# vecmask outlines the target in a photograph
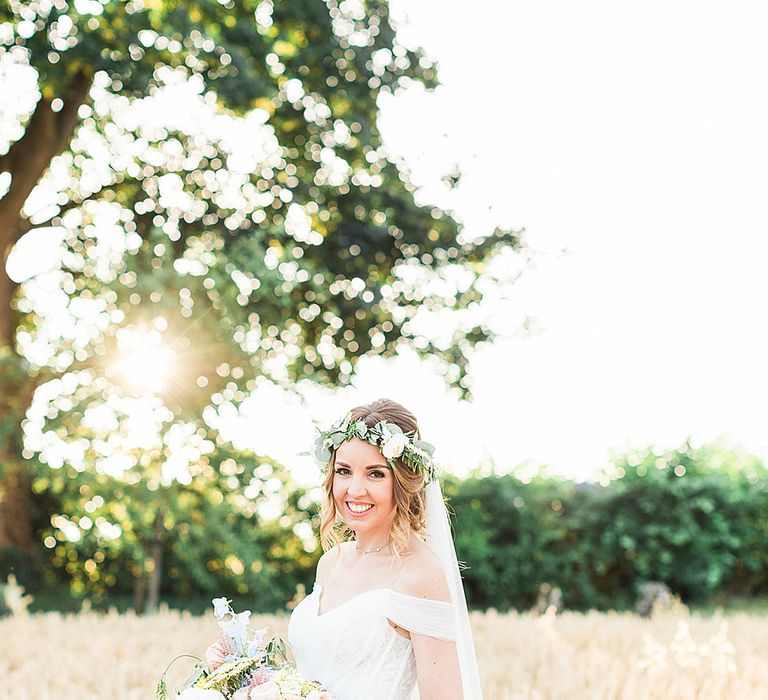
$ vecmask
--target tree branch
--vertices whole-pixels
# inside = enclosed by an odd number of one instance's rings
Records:
[[[66,90],[64,106],[58,113],[52,110],[52,100],[44,97],[39,101],[28,123],[22,138],[15,142],[4,156],[0,157],[0,170],[11,172],[11,182],[8,192],[0,201],[0,248],[6,245],[6,252],[28,228],[24,229],[22,211],[24,204],[32,191],[50,165],[51,160],[69,143],[77,123],[79,106],[87,99],[93,76],[81,69],[75,75]]]
[[[86,102],[93,79],[93,74],[80,69],[75,75],[67,90],[67,94],[64,98],[64,105],[58,114],[57,123],[57,139],[55,155],[64,149],[71,139],[78,121],[78,114],[80,106]]]

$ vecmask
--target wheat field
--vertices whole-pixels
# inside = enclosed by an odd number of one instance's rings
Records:
[[[559,615],[473,613],[472,621],[486,700],[545,700],[580,698],[642,700],[734,699],[741,700],[768,698],[768,616],[743,614],[703,617],[682,612],[662,613],[647,621],[628,614],[564,612],[561,616]],[[217,631],[213,614],[201,617],[164,609],[156,615],[142,618],[132,614],[82,612],[78,614],[43,613],[0,619],[0,697],[16,700],[151,700],[158,677],[173,657],[184,652],[200,656]],[[287,635],[287,616],[253,616],[253,629],[268,626],[271,634]],[[170,689],[179,684],[194,662],[182,659],[168,676]]]

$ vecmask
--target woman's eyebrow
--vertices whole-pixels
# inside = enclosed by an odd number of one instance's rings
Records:
[[[374,465],[369,465],[365,467],[365,469],[382,468],[391,469],[390,465],[382,464],[372,464]],[[342,461],[336,461],[336,464],[350,468],[350,465]]]

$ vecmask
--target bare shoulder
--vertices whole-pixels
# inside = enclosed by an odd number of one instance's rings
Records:
[[[415,549],[413,553],[404,558],[402,571],[399,577],[398,587],[401,592],[416,597],[447,602],[451,602],[450,592],[440,562],[434,553],[425,544]]]
[[[343,544],[335,546],[323,553],[318,562],[316,572],[316,581],[321,585],[325,585],[326,578],[331,565],[335,562],[340,555]]]

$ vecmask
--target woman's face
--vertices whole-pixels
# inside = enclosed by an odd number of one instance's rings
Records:
[[[357,533],[364,533],[370,536],[380,537],[382,541],[388,538],[390,529],[395,516],[394,483],[392,471],[378,447],[358,438],[344,442],[335,452],[333,483],[333,498],[337,509],[346,524]]]

